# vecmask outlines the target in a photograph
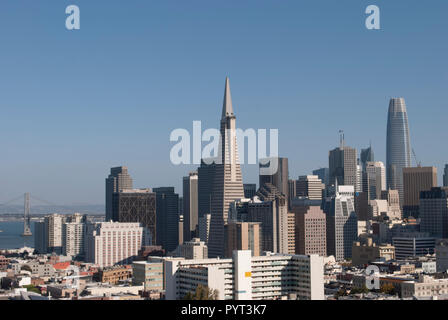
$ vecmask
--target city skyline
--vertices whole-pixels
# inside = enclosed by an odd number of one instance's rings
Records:
[[[4,154],[0,180],[9,182],[0,187],[0,203],[27,192],[59,204],[104,204],[104,179],[111,167],[127,166],[137,188],[174,186],[177,193],[181,193],[182,177],[198,166],[174,166],[169,163],[169,132],[177,127],[191,130],[192,120],[202,120],[205,128],[216,127],[224,76],[230,76],[240,128],[279,128],[279,156],[289,158],[290,178],[309,174],[320,167],[327,167],[327,152],[338,146],[338,130],[344,129],[346,144],[359,150],[372,144],[376,160],[386,163],[386,129],[388,100],[392,97],[405,97],[412,144],[423,166],[437,166],[438,178],[442,182],[443,167],[448,160],[448,151],[429,142],[446,139],[444,128],[446,93],[444,89],[447,67],[445,58],[448,46],[441,40],[446,22],[443,15],[445,3],[429,8],[416,1],[407,2],[406,10],[399,4],[381,3],[383,29],[376,33],[365,30],[363,10],[367,2],[362,1],[356,5],[339,5],[325,2],[326,10],[322,10],[322,3],[300,5],[287,0],[282,6],[263,1],[242,4],[232,3],[240,10],[234,10],[225,4],[211,4],[201,1],[191,8],[175,0],[164,4],[143,5],[145,10],[132,3],[125,10],[113,3],[109,8],[79,0],[83,22],[78,34],[71,34],[59,26],[62,4],[51,7],[42,3],[41,15],[33,19],[16,4],[8,3],[0,15],[0,26],[6,49],[2,53],[4,73],[0,81],[5,90],[1,102],[0,141]],[[258,165],[242,165],[243,183],[257,183]],[[267,24],[264,13],[271,12],[272,21]],[[206,17],[206,13],[215,13],[215,20]],[[107,25],[105,16],[116,22]],[[297,150],[307,150],[307,157]],[[204,22],[211,27],[203,31]],[[30,8],[39,6],[29,1]],[[225,24],[231,17],[232,25]]]

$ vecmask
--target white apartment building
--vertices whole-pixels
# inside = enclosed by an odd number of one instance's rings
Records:
[[[420,275],[416,281],[407,281],[402,283],[401,290],[402,288],[401,295],[403,298],[410,297],[415,297],[419,298],[424,297],[436,297],[440,295],[448,295],[448,279],[436,279],[430,276],[424,275]]]
[[[85,224],[81,222],[69,222],[63,224],[62,233],[63,254],[67,256],[75,257],[84,253],[85,228]]]
[[[144,236],[145,229],[138,223],[105,222],[93,224],[88,224],[86,234],[86,261],[94,263],[103,268],[117,264],[130,264],[140,249],[145,243],[144,239],[148,239],[148,235]]]
[[[251,250],[233,251],[233,257],[226,259],[216,259],[188,260],[176,258],[165,258],[166,300],[176,300],[181,299],[189,292],[194,291],[199,284],[205,285],[214,290],[218,290],[218,300],[247,300],[278,299],[293,295],[302,300],[324,300],[324,292],[323,273],[324,269],[323,258],[317,255],[289,255],[268,253],[264,256],[251,256]]]

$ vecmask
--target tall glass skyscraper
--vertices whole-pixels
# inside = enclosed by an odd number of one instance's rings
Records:
[[[403,188],[403,178],[402,169],[411,166],[410,143],[408,120],[405,102],[404,98],[392,98],[390,101],[388,113],[387,132],[387,160],[386,158],[387,183],[388,189],[394,189],[399,191],[400,203],[402,206],[404,197]]]

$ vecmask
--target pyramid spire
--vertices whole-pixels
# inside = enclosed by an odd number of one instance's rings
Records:
[[[226,77],[225,88],[224,99],[223,104],[222,115],[222,119],[226,118],[228,116],[233,116],[233,109],[231,96],[229,79],[230,78]]]

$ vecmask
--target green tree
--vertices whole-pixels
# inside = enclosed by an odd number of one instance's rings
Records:
[[[213,290],[211,289],[207,286],[202,285],[198,285],[195,291],[193,292],[188,292],[183,298],[183,300],[217,300],[218,298],[218,290]]]
[[[369,292],[368,288],[364,285],[362,286],[364,287],[359,288],[355,288],[351,289],[350,294],[357,294],[361,293],[365,294]]]
[[[41,293],[40,290],[36,287],[34,285],[30,284],[31,285],[26,285],[22,287],[27,289],[27,291],[34,292],[39,294]]]
[[[381,286],[380,291],[381,292],[385,294],[394,295],[396,294],[395,287],[390,283],[386,283]]]

